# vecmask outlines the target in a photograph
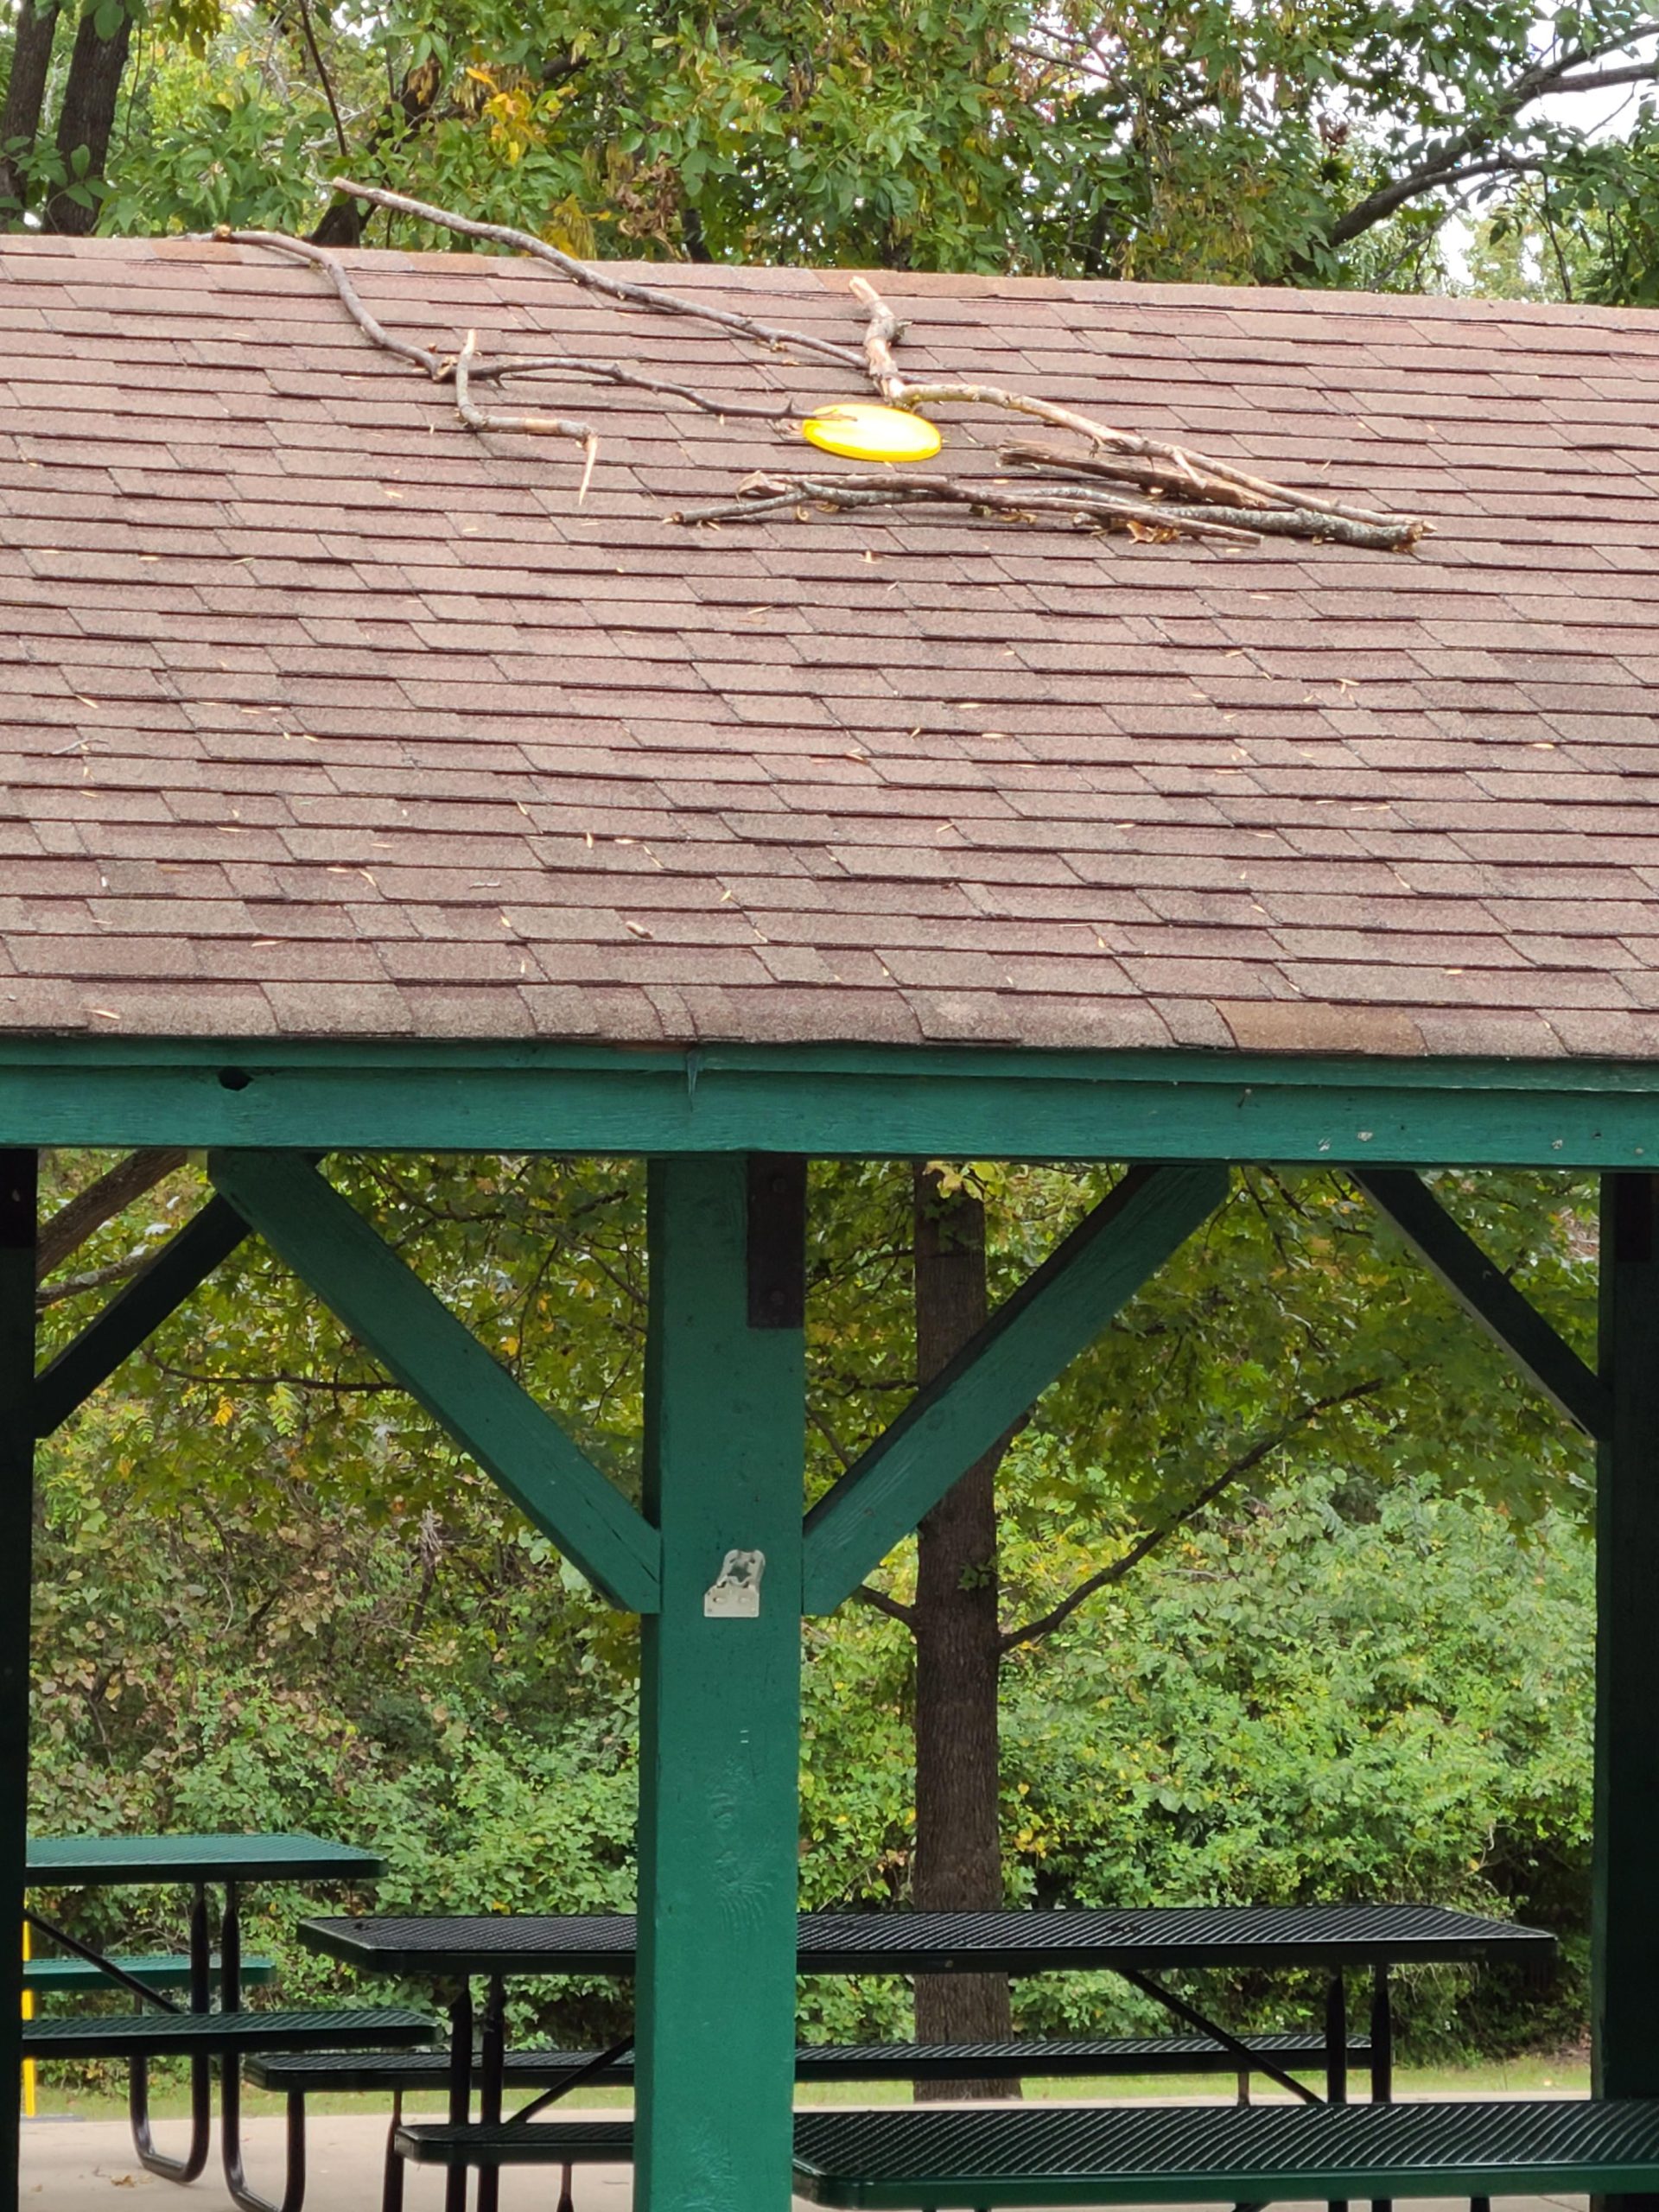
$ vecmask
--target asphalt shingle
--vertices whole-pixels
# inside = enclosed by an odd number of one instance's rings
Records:
[[[792,429],[570,377],[534,390],[599,429],[601,458],[585,505],[573,447],[461,426],[448,392],[365,342],[312,270],[218,243],[12,239],[0,246],[0,1030],[145,1034],[825,1041],[1659,1057],[1659,319],[1638,311],[918,276],[886,280],[910,371],[993,378],[1318,488],[1425,515],[1433,531],[1408,557],[1285,542],[1222,550],[943,514],[861,512],[679,529],[671,512],[804,455]],[[476,327],[486,348],[614,357],[713,392],[811,404],[860,393],[842,373],[597,300],[520,261],[366,253],[352,257],[359,289],[389,327],[445,352]],[[853,342],[860,325],[841,273],[676,269],[677,288]],[[982,470],[1007,418],[950,410],[945,457]]]

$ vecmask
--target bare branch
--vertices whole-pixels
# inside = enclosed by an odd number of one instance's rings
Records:
[[[711,322],[769,348],[796,347],[858,371],[864,364],[855,349],[810,334],[778,327],[659,287],[612,276],[567,254],[532,233],[505,226],[479,222],[404,195],[337,178],[330,181],[335,191],[457,233],[511,246],[558,268],[572,283],[636,306]]]
[[[464,346],[454,362],[455,406],[461,421],[475,430],[568,437],[582,443],[587,458],[577,496],[578,505],[584,500],[597,457],[598,436],[588,424],[572,418],[496,413],[480,409],[470,398],[469,372],[477,350],[477,332],[468,331]]]
[[[746,402],[715,398],[677,382],[650,377],[616,364],[575,356],[537,356],[521,359],[507,357],[475,362],[469,371],[474,382],[551,372],[566,372],[680,398],[698,410],[716,416],[745,416],[778,421],[797,411],[790,398],[782,396],[774,403]],[[453,373],[453,364],[444,363],[439,369],[440,377]]]
[[[874,1586],[861,1584],[850,1593],[853,1598],[899,1622],[913,1631],[916,1616],[914,1608],[894,1599]]]
[[[1574,48],[1550,60],[1532,64],[1500,92],[1485,118],[1467,123],[1444,140],[1424,148],[1403,175],[1365,196],[1333,225],[1327,237],[1330,246],[1339,247],[1364,233],[1411,200],[1432,191],[1451,187],[1470,174],[1465,166],[1470,156],[1485,153],[1503,130],[1543,96],[1560,90],[1596,89],[1595,78],[1573,79],[1572,73],[1630,43],[1628,38],[1610,40],[1590,50]],[[1643,67],[1600,73],[1610,84],[1659,77],[1659,61]]]
[[[312,19],[309,0],[297,0],[304,39],[318,76],[332,119],[342,160],[350,161],[351,154],[333,86],[318,44]]]
[[[1059,511],[1085,518],[1138,523],[1158,534],[1210,537],[1243,545],[1258,542],[1254,531],[1196,516],[1192,509],[1170,510],[1120,498],[1093,486],[1027,490],[941,477],[914,478],[898,471],[887,471],[879,482],[759,472],[747,480],[736,502],[677,513],[670,518],[687,524],[721,520],[811,503],[832,508],[884,505],[963,505],[988,512],[1023,515],[1039,511]]]
[[[188,1154],[183,1148],[150,1148],[134,1152],[60,1208],[41,1229],[36,1250],[36,1282],[49,1276],[99,1229],[186,1163]]]
[[[141,1272],[153,1255],[146,1249],[129,1255],[123,1260],[89,1272],[39,1286],[35,1292],[35,1310],[39,1312],[90,1290],[131,1279]]]
[[[878,481],[756,472],[740,487],[737,499],[674,513],[669,519],[687,524],[754,518],[813,504],[831,510],[886,506],[966,505],[978,512],[1027,518],[1036,512],[1059,512],[1080,521],[1157,538],[1191,537],[1242,545],[1255,544],[1266,534],[1315,541],[1333,538],[1380,550],[1402,550],[1415,542],[1424,525],[1403,518],[1386,525],[1361,524],[1295,508],[1233,510],[1242,517],[1238,523],[1222,523],[1205,505],[1132,499],[1095,485],[1048,483],[1029,488],[1005,480],[995,484],[887,470]]]
[[[327,248],[280,232],[238,230],[221,225],[212,234],[223,242],[258,245],[287,253],[320,268],[327,274],[347,311],[371,341],[395,356],[419,365],[436,378],[443,367],[437,354],[409,340],[395,337],[365,305],[339,257]]]
[[[1421,519],[1378,512],[1260,478],[1230,463],[1100,422],[1069,408],[1004,387],[958,381],[911,381],[899,369],[895,353],[906,327],[868,278],[854,276],[849,287],[866,311],[866,331],[859,351],[592,268],[527,232],[472,219],[404,195],[335,179],[338,193],[470,237],[490,239],[551,264],[574,283],[645,309],[693,317],[768,347],[792,346],[861,371],[887,403],[910,410],[944,403],[979,405],[1028,416],[1082,438],[1088,450],[1077,457],[1047,448],[1009,447],[1003,465],[1030,473],[1026,480],[976,480],[893,470],[862,478],[797,474],[751,476],[733,500],[676,512],[668,519],[684,524],[759,518],[815,504],[831,510],[895,505],[947,505],[1024,521],[1058,512],[1076,523],[1158,540],[1184,537],[1250,546],[1267,536],[1344,542],[1373,550],[1407,550],[1427,529]],[[573,373],[663,393],[717,416],[729,412],[776,418],[790,410],[787,400],[727,404],[683,384],[652,378],[620,364],[563,355],[481,358],[475,330],[454,358],[393,336],[365,307],[336,253],[312,240],[221,227],[214,236],[286,252],[325,270],[346,310],[372,343],[454,385],[457,415],[473,430],[569,437],[583,444],[586,458],[577,501],[586,498],[597,456],[597,437],[588,423],[562,416],[498,412],[480,406],[472,394],[474,383],[538,372]]]
[[[199,1371],[156,1357],[149,1344],[144,1346],[144,1357],[159,1373],[176,1380],[216,1386],[270,1389],[288,1388],[334,1396],[398,1395],[403,1387],[389,1380],[346,1381],[287,1371],[220,1373]]]
[[[1624,67],[1596,72],[1582,77],[1564,77],[1557,80],[1554,89],[1556,93],[1573,93],[1615,88],[1624,85],[1650,82],[1659,79],[1659,56],[1646,62],[1630,65]]]
[[[1263,480],[1230,463],[1139,434],[1110,426],[1058,404],[1000,386],[955,382],[912,382],[899,372],[891,350],[903,329],[868,280],[855,275],[849,286],[865,306],[868,318],[865,346],[867,372],[884,399],[909,409],[954,403],[982,405],[1027,415],[1080,435],[1092,445],[1118,453],[1157,459],[1170,464],[1186,478],[1198,495],[1204,496],[1207,480],[1259,495],[1273,506],[1302,508],[1384,530],[1399,525],[1403,519]],[[1425,526],[1418,523],[1413,535],[1421,536]]]
[[[1046,1614],[1001,1636],[998,1648],[1004,1652],[1052,1635],[1095,1593],[1122,1580],[1141,1561],[1194,1519],[1234,1483],[1250,1471],[1320,1414],[1370,1395],[1389,1379],[1376,1376],[1346,1389],[1306,1402],[1292,1420],[1245,1450],[1166,1521],[1143,1533],[1119,1557],[1085,1580]]]
[[[1190,497],[1193,488],[1192,472],[1154,457],[1124,454],[1105,455],[1096,450],[1085,455],[1074,455],[1061,447],[1017,443],[1002,448],[998,458],[1004,466],[1056,471],[1073,477],[1082,474],[1138,485],[1146,490]],[[1206,493],[1216,504],[1243,508],[1266,505],[1266,500],[1232,484],[1205,486]]]

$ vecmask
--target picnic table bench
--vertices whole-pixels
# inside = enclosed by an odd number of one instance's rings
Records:
[[[1478,2207],[1495,2195],[1641,2194],[1659,2190],[1659,2101],[1516,2101],[1237,2107],[1026,2106],[798,2113],[794,2130],[795,2190],[811,2202],[874,2212],[1002,2212],[1002,2208],[1213,2202],[1255,2207],[1282,2200],[1469,2196]],[[396,2131],[395,2149],[404,2159],[441,2165],[624,2164],[632,2158],[632,2122],[619,2118],[474,2126],[405,2125]]]
[[[70,1955],[31,1961],[24,1986],[36,1989],[117,1987],[155,2006],[155,2011],[35,2018],[22,2024],[23,2055],[39,2063],[104,2056],[128,2063],[129,2114],[137,2157],[148,2171],[180,2183],[194,2181],[206,2164],[211,2135],[213,2066],[219,2063],[222,2164],[227,2188],[241,2212],[279,2212],[250,2188],[245,2174],[240,2126],[241,2063],[251,2053],[429,2044],[439,2031],[429,2015],[402,2006],[251,2012],[241,2006],[244,1986],[271,1979],[270,1961],[243,1961],[239,1886],[253,1880],[365,1880],[384,1872],[384,1862],[373,1853],[304,1834],[29,1839],[26,1878],[32,1889],[185,1883],[193,1890],[188,1956],[129,1959],[105,1954],[30,1910],[25,1919]],[[157,2150],[149,2126],[148,2066],[153,2057],[191,2056],[191,2138],[186,2157],[174,2159]],[[305,2187],[303,2128],[289,2125],[288,2171],[279,2211],[299,2212]],[[208,1885],[223,1886],[218,1958],[210,1950]],[[165,1993],[180,1986],[188,1991],[188,2006]]]
[[[195,1965],[187,1955],[114,1955],[107,1960],[77,1957],[32,1957],[23,1963],[24,1987],[30,1993],[40,1995],[142,1985],[147,1990],[190,1989]],[[268,1957],[256,1956],[240,1960],[240,1976],[243,1987],[268,1985],[275,1979],[275,1962]],[[209,1986],[218,1988],[223,1974],[220,1961],[208,1961]]]
[[[1547,1955],[1554,1940],[1543,1931],[1432,1906],[1356,1904],[1307,1907],[1165,1907],[1046,1911],[810,1913],[799,1916],[797,1961],[801,1974],[1109,1969],[1166,2007],[1181,2024],[1224,2054],[1215,2070],[1262,2073],[1303,2100],[1315,2095],[1289,2071],[1295,2063],[1322,2065],[1329,2104],[1345,2105],[1351,2044],[1346,2026],[1344,1971],[1360,1966],[1371,1971],[1370,2034],[1363,2045],[1375,2100],[1384,2104],[1392,2094],[1392,2033],[1389,1974],[1395,1961],[1474,1960],[1501,1951]],[[637,1929],[632,1915],[397,1916],[306,1921],[299,1932],[308,1946],[371,1971],[458,1980],[451,2012],[449,2142],[465,2145],[474,2080],[481,2089],[478,2141],[506,2126],[501,2156],[472,2161],[480,2171],[479,2212],[495,2212],[496,2177],[512,2145],[526,2133],[525,2114],[502,2121],[507,2060],[502,2016],[505,1977],[529,1974],[633,1973]],[[1235,1967],[1319,1967],[1328,1974],[1322,2037],[1302,2037],[1286,2053],[1270,2036],[1236,2037],[1149,1974],[1153,1968]],[[927,2078],[938,2070],[924,2046],[879,2046],[894,2056],[847,2062],[866,2069],[841,2078]],[[1115,2068],[1105,2044],[1098,2063],[1076,2071],[1154,2070],[1160,2045],[1169,2071],[1192,2057],[1192,2035],[1141,2040],[1134,2067]],[[395,2126],[389,2145],[386,2212],[397,2203],[396,2167],[428,2134]],[[488,1977],[482,2056],[474,2061],[471,1976]],[[467,2158],[450,2157],[445,2212],[464,2212]],[[599,2071],[572,2069],[544,2090],[539,2104]],[[1018,2078],[1007,2062],[982,2073]]]
[[[1084,2038],[1020,2037],[1001,2041],[931,2044],[908,2043],[800,2045],[795,2054],[797,2078],[813,2082],[938,2081],[1240,2073],[1242,2102],[1247,2080],[1235,2050],[1209,2037],[1145,2037]],[[302,2097],[309,2092],[387,2090],[393,2094],[448,2086],[452,2070],[451,2054],[439,2050],[257,2056],[248,2064],[248,2078],[258,2087]],[[560,2088],[581,2074],[585,2086],[632,2087],[636,2072],[632,2050],[613,2056],[582,2049],[528,2048],[505,2052],[501,2073],[505,2086],[525,2089]],[[1322,2029],[1252,2034],[1249,2047],[1287,2068],[1323,2068],[1329,2052]],[[1370,2053],[1369,2037],[1350,2037],[1349,2057],[1362,2061]],[[487,2086],[484,2058],[473,2054],[471,2087]]]

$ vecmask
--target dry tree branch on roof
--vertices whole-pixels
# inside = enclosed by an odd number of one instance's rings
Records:
[[[401,194],[337,178],[330,180],[334,190],[462,235],[513,246],[522,252],[550,264],[574,283],[631,305],[709,321],[770,347],[797,347],[857,370],[861,365],[857,350],[810,334],[775,327],[735,311],[722,309],[662,287],[612,276],[569,255],[534,234],[509,226],[477,221]]]
[[[704,321],[775,353],[786,348],[862,373],[886,404],[908,410],[959,404],[1024,415],[1083,439],[1085,449],[1014,444],[1001,448],[999,477],[968,479],[884,468],[879,475],[756,472],[738,486],[735,499],[676,512],[669,520],[690,524],[762,518],[779,512],[950,505],[1019,523],[1063,514],[1076,523],[1160,542],[1179,537],[1249,545],[1265,537],[1337,541],[1370,550],[1409,550],[1429,527],[1422,519],[1372,510],[1259,477],[1231,462],[1098,421],[1077,410],[1008,387],[953,379],[910,379],[894,355],[906,327],[868,278],[854,276],[849,287],[866,311],[866,332],[856,348],[586,264],[528,232],[468,218],[399,194],[336,178],[336,191],[460,235],[507,245],[552,265],[575,284],[637,308]],[[709,413],[779,417],[790,410],[786,401],[731,402],[613,363],[567,355],[481,358],[471,331],[460,354],[446,357],[391,334],[365,306],[336,253],[308,239],[220,227],[214,237],[291,253],[323,270],[353,320],[374,344],[455,385],[457,413],[474,429],[568,436],[582,442],[587,458],[578,498],[586,496],[599,444],[589,425],[558,416],[504,414],[479,407],[471,394],[475,383],[543,372],[575,373],[677,398]]]
[[[480,409],[470,397],[470,371],[477,355],[477,333],[469,329],[465,344],[454,364],[456,410],[462,421],[476,430],[563,436],[582,442],[585,454],[584,470],[577,496],[579,505],[585,499],[597,456],[598,439],[591,426],[570,417],[510,415]]]
[[[730,401],[705,395],[688,385],[645,375],[613,362],[569,355],[474,359],[469,369],[473,383],[546,372],[565,372],[681,398],[700,410],[718,415],[752,415],[775,420],[791,412],[787,398],[768,403]],[[365,306],[337,252],[308,240],[281,233],[221,226],[212,235],[221,242],[258,245],[289,253],[323,270],[348,312],[370,340],[391,353],[422,367],[440,381],[454,378],[456,357],[443,357],[390,332]]]

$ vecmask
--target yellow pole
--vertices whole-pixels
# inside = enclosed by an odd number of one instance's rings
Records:
[[[25,2059],[22,2068],[22,2109],[24,2118],[36,2117],[36,2067],[33,2059]],[[35,2001],[33,1993],[25,1982],[22,2003],[22,2018],[26,2021],[32,2019],[35,2012]],[[26,1965],[30,1956],[29,1927],[25,1922],[22,1931],[22,1955]]]

